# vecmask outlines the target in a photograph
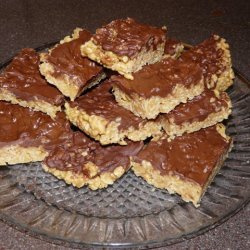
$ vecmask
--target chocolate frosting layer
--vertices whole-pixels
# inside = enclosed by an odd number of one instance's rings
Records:
[[[183,123],[191,123],[197,121],[202,121],[206,119],[210,114],[221,111],[224,108],[230,107],[230,98],[225,92],[221,93],[218,97],[215,95],[214,91],[210,90],[205,90],[201,95],[197,96],[193,99],[188,101],[187,103],[183,103],[179,105],[173,110],[166,114],[162,114],[156,119],[168,120],[172,120],[175,124],[179,125]]]
[[[15,95],[19,99],[27,101],[45,101],[53,105],[58,106],[62,105],[64,102],[64,98],[60,91],[55,88],[47,83],[44,78],[40,75],[39,66],[39,56],[36,51],[30,48],[22,49],[18,54],[0,75],[0,87],[9,91]]]
[[[151,163],[154,169],[159,170],[162,176],[167,175],[176,175],[185,180],[185,179],[200,184],[203,188],[221,156],[227,151],[230,145],[230,141],[228,141],[217,132],[216,125],[208,128],[199,130],[200,131],[180,136],[168,143],[167,139],[156,142],[152,141],[134,158],[136,162],[141,162],[145,160]]]
[[[97,166],[99,169],[97,174],[105,172],[113,172],[115,168],[121,166],[127,170],[130,166],[130,161],[129,157],[134,156],[140,151],[143,146],[143,142],[128,142],[127,146],[114,145],[108,146],[101,146],[99,143],[92,140],[80,132],[75,132],[73,138],[65,144],[59,145],[61,146],[55,148],[45,160],[45,164],[50,168],[55,168],[62,171],[72,171],[76,173],[81,174],[89,178],[91,174],[88,169],[85,168],[85,165],[90,162]]]
[[[70,107],[76,107],[80,110],[82,110],[89,115],[94,115],[99,116],[105,119],[110,122],[117,122],[121,124],[117,127],[121,130],[125,130],[132,126],[136,129],[140,126],[138,125],[145,123],[146,121],[136,116],[131,112],[123,108],[117,104],[114,97],[111,93],[112,84],[109,80],[104,82],[84,95],[80,97],[75,101],[70,103]]]
[[[165,29],[155,27],[143,24],[137,22],[131,18],[127,18],[125,19],[121,19],[115,20],[99,29],[96,30],[96,34],[93,37],[93,42],[97,45],[101,46],[103,50],[111,51],[120,56],[127,56],[131,58],[135,56],[144,48],[149,49],[151,48],[156,49],[157,45],[165,42]]]
[[[201,81],[202,77],[202,71],[200,67],[195,63],[190,62],[190,60],[184,61],[185,60],[180,61],[170,58],[164,60],[155,64],[148,65],[143,67],[143,69],[137,72],[133,73],[134,80],[129,80],[122,76],[112,76],[111,79],[114,86],[116,86],[128,95],[132,97],[134,93],[144,98],[149,98],[155,96],[165,97],[172,93],[174,89],[177,85],[184,85],[184,87],[189,88],[193,85],[197,84]]]
[[[188,60],[192,62],[198,63],[202,69],[205,79],[210,80],[210,79],[213,74],[220,75],[221,73],[225,68],[225,67],[222,63],[224,52],[222,49],[217,47],[221,39],[216,36],[212,35],[212,36],[204,41],[200,44],[182,53],[181,57],[179,59],[183,61],[187,61]]]
[[[49,63],[53,65],[54,71],[52,75],[56,78],[61,78],[65,75],[69,76],[72,80],[78,87],[83,88],[97,75],[102,72],[102,67],[98,65],[94,62],[85,57],[82,56],[80,50],[80,46],[89,40],[92,36],[90,32],[86,30],[80,30],[78,38],[70,41],[59,44],[54,48],[52,50],[47,56],[46,54],[46,59]]]
[[[11,145],[19,145],[24,147],[41,146],[47,150],[51,150],[55,146],[62,143],[72,137],[72,134],[69,123],[66,119],[64,113],[59,112],[54,120],[49,116],[41,112],[36,112],[30,109],[22,107],[18,105],[14,105],[0,100],[0,147]]]

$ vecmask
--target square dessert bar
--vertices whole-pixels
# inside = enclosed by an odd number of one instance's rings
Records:
[[[225,92],[219,92],[216,90],[206,90],[200,95],[185,103],[180,104],[173,110],[166,114],[161,114],[157,117],[156,122],[160,123],[162,128],[166,133],[168,138],[172,139],[176,136],[180,136],[185,133],[190,133],[211,126],[228,118],[231,113],[231,108],[232,106],[230,98]]]
[[[134,156],[140,151],[143,146],[142,142],[130,143],[126,146],[115,145],[103,147],[97,142],[90,139],[81,132],[75,132],[71,140],[68,140],[67,143],[62,144],[55,148],[44,161],[42,164],[44,170],[51,173],[58,178],[63,180],[67,183],[79,188],[86,185],[93,190],[104,188],[112,184],[126,172],[130,167],[130,156]]]
[[[36,51],[32,49],[26,48],[21,51],[11,62],[0,75],[0,100],[8,101],[14,104],[18,104],[24,107],[29,107],[37,111],[41,111],[48,114],[53,118],[55,117],[57,112],[61,111],[61,107],[64,103],[64,98],[58,89],[50,85],[46,81],[41,75],[39,71],[39,56]]]
[[[165,28],[159,28],[139,23],[130,17],[125,19],[121,19],[115,20],[105,26],[96,30],[96,32],[89,41],[81,46],[81,52],[83,56],[86,56],[108,68],[118,72],[128,79],[133,79],[132,73],[137,71],[147,64],[152,64],[161,60],[164,54],[165,38]]]
[[[112,76],[111,79],[113,83],[113,92],[117,102],[123,107],[134,113],[134,114],[143,118],[152,119],[156,118],[159,113],[167,113],[176,107],[179,103],[184,103],[198,95],[200,95],[204,90],[204,82],[202,70],[197,63],[190,62],[190,60],[185,61],[181,61],[170,58],[168,58],[157,63],[144,66],[140,71],[133,73],[133,80],[129,80],[122,76]]]
[[[60,111],[54,119],[47,115],[41,112],[37,112],[30,109],[26,108],[6,102],[0,100],[0,165],[23,163],[38,161],[42,161],[56,145],[63,143],[71,137],[73,136],[70,128],[70,124],[66,119],[65,114]]]
[[[136,156],[132,158],[132,168],[136,175],[142,177],[150,184],[158,188],[167,189],[170,194],[175,193],[179,194],[184,201],[189,202],[191,201],[196,207],[199,206],[200,201],[207,188],[222,165],[231,147],[232,141],[229,137],[225,135],[225,127],[220,124],[192,133],[177,137],[173,140],[169,142],[167,139],[159,141],[152,141]]]
[[[161,129],[160,122],[148,121],[136,116],[131,112],[118,105],[114,97],[111,92],[112,82],[106,81],[79,98],[78,98],[73,102],[69,102],[65,104],[67,117],[71,122],[93,138],[99,141],[103,145],[112,143],[125,144],[127,143],[125,139],[127,138],[133,141],[141,141],[151,136],[159,136],[162,134]]]
[[[228,43],[222,38],[217,35],[213,35],[204,41],[200,44],[182,53],[180,60],[185,60],[183,61],[189,60],[198,63],[202,69],[207,88],[215,88],[221,91],[225,91],[228,87],[232,85],[233,83],[234,74],[232,68],[231,56]]]
[[[104,73],[101,66],[92,61],[85,57],[81,57],[80,45],[84,43],[90,39],[92,35],[89,31],[78,28],[76,28],[73,33],[71,38],[69,35],[62,40],[54,48],[50,49],[48,53],[42,53],[40,56],[42,63],[40,66],[40,71],[42,75],[44,75],[48,82],[54,85],[66,96],[73,100],[82,93],[86,89],[95,85],[99,83],[99,81],[105,77]]]

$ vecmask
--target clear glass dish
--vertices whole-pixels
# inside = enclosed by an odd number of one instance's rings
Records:
[[[30,234],[58,244],[62,244],[75,247],[151,247],[169,245],[198,235],[222,223],[249,202],[250,196],[250,114],[249,110],[250,98],[250,90],[246,81],[236,72],[235,83],[228,91],[233,103],[233,112],[227,123],[227,133],[233,137],[234,146],[220,172],[216,177],[203,198],[199,208],[195,208],[192,204],[183,202],[177,195],[171,195],[166,191],[154,188],[130,172],[125,175],[113,185],[104,190],[92,191],[87,188],[77,189],[68,185],[49,174],[42,171],[40,163],[20,164],[13,166],[0,168],[0,219]],[[2,70],[9,62],[1,66]],[[44,45],[37,50],[45,49]]]

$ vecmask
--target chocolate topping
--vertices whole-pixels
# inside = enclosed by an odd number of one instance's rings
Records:
[[[228,149],[230,145],[230,141],[228,141],[217,132],[216,125],[208,128],[199,130],[200,131],[180,136],[168,143],[167,139],[155,142],[156,141],[151,141],[146,148],[141,151],[138,156],[134,157],[136,162],[140,162],[144,160],[149,161],[155,169],[158,169],[162,175],[178,175],[180,178],[195,182],[202,186],[204,186],[220,158]]]
[[[191,123],[197,121],[202,121],[206,119],[210,114],[221,111],[223,109],[221,108],[226,108],[230,106],[230,100],[229,96],[225,93],[220,93],[220,95],[221,96],[217,97],[214,92],[215,91],[209,90],[204,91],[201,95],[197,96],[193,99],[188,101],[187,103],[183,103],[179,105],[174,109],[168,113],[166,114],[162,114],[156,119],[161,119],[166,120],[164,119],[172,120],[175,124],[179,125],[185,122],[186,123]]]
[[[89,115],[93,115],[100,116],[104,118],[110,122],[115,121],[120,123],[119,128],[121,130],[125,130],[131,127],[138,128],[140,124],[144,123],[145,121],[139,117],[135,116],[134,114],[118,105],[114,97],[110,92],[112,85],[111,81],[106,81],[90,91],[83,96],[79,97],[76,101],[70,103],[70,107],[76,107],[81,110],[81,109]]]
[[[0,101],[0,148],[9,145],[14,145],[16,144],[24,147],[41,146],[47,150],[51,150],[54,146],[62,143],[72,137],[72,135],[69,122],[65,118],[65,114],[59,112],[54,120],[49,116],[41,112],[35,112],[30,109],[22,107],[18,105],[14,105],[6,102]]]
[[[209,38],[198,45],[185,52],[181,54],[180,60],[184,61],[188,60],[199,64],[202,69],[204,77],[208,80],[210,80],[210,79],[213,74],[220,75],[222,71],[223,71],[225,67],[222,63],[224,52],[222,49],[217,47],[221,39],[214,35]]]
[[[45,101],[53,105],[59,106],[64,103],[64,98],[62,94],[54,87],[50,85],[44,80],[40,74],[39,69],[39,55],[32,49],[26,48],[21,51],[12,61],[0,75],[0,88],[6,89],[15,95],[19,99],[29,101],[36,100],[34,101],[40,100]]]
[[[193,85],[197,84],[201,81],[202,77],[202,71],[200,67],[195,63],[189,61],[180,61],[170,58],[164,60],[155,64],[147,65],[141,70],[133,74],[134,80],[129,80],[121,76],[112,76],[111,79],[114,85],[116,86],[128,95],[131,96],[135,94],[144,98],[149,98],[155,96],[165,97],[172,93],[177,84],[183,85],[187,88],[189,88]]]
[[[130,18],[122,19],[115,20],[99,29],[96,30],[96,34],[93,37],[93,42],[102,47],[102,49],[107,51],[111,51],[120,56],[128,56],[130,59],[134,56],[144,48],[150,49],[151,48],[156,49],[157,45],[165,42],[165,32],[163,29],[159,28],[138,23],[134,19]]]
[[[115,145],[107,146],[102,146],[97,142],[90,139],[80,132],[75,132],[72,140],[55,148],[45,160],[45,164],[50,168],[55,168],[62,171],[72,171],[79,174],[82,174],[87,177],[91,177],[89,170],[84,167],[88,162],[91,162],[99,168],[98,173],[107,172],[112,172],[117,167],[121,166],[127,170],[130,166],[130,161],[129,157],[137,154],[141,149],[144,143],[140,142],[135,143],[129,142],[127,146],[119,146]]]
[[[51,53],[46,56],[46,60],[53,65],[54,71],[52,75],[56,78],[62,77],[62,75],[66,75],[70,77],[78,87],[84,88],[88,83],[93,78],[102,72],[102,67],[98,65],[94,62],[90,60],[86,57],[81,57],[80,46],[86,42],[91,38],[91,33],[86,30],[80,30],[78,38],[70,41],[71,42],[66,42],[59,44],[54,48],[52,49]]]

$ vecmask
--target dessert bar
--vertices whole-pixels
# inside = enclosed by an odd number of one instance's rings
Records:
[[[170,58],[168,58],[154,64],[145,66],[139,71],[133,74],[134,80],[129,80],[121,76],[112,76],[111,78],[113,85],[114,94],[117,102],[123,107],[129,110],[139,117],[151,119],[156,118],[159,113],[167,113],[173,109],[179,104],[187,101],[202,93],[204,90],[204,83],[202,71],[198,64],[190,62],[190,60],[185,61],[181,61]]]
[[[81,52],[83,56],[86,56],[95,61],[101,64],[105,67],[117,71],[125,77],[129,79],[133,79],[132,73],[141,69],[144,65],[156,63],[162,59],[164,51],[165,41],[165,28],[159,28],[139,23],[130,17],[125,19],[121,19],[115,20],[105,26],[96,30],[96,32],[89,41],[81,46]]]
[[[48,84],[45,79],[44,80],[39,71],[39,56],[36,51],[32,49],[27,48],[22,50],[19,53],[4,70],[0,75],[0,100],[8,101],[14,104],[18,104],[24,107],[29,107],[37,111],[41,111],[48,114],[53,118],[55,117],[57,112],[61,110],[61,106],[64,102],[64,98],[60,91],[54,87]]]
[[[214,125],[222,120],[227,119],[231,112],[232,103],[229,97],[226,92],[219,92],[215,90],[206,90],[200,95],[185,103],[180,104],[167,114],[162,114],[157,117],[156,121],[161,124],[162,127],[165,131],[169,139],[171,139],[184,133],[189,133],[200,130],[202,128],[208,127]]]
[[[184,201],[189,202],[191,201],[196,207],[199,206],[200,201],[208,186],[212,182],[214,177],[219,170],[231,147],[232,140],[225,134],[225,127],[220,124],[192,133],[177,137],[173,140],[169,142],[167,139],[158,141],[152,141],[136,156],[132,158],[132,168],[136,175],[142,177],[150,184],[158,188],[167,189],[170,194],[175,193],[179,194]]]
[[[132,113],[117,104],[112,93],[110,93],[112,86],[110,81],[106,81],[84,95],[80,97],[73,102],[65,103],[67,118],[76,126],[96,140],[100,141],[100,143],[104,145],[113,143],[126,144],[126,138],[127,138],[133,141],[140,141],[152,136],[156,137],[162,135],[160,122],[148,121],[136,116]]]
[[[50,152],[49,156],[44,161],[42,164],[44,170],[52,174],[58,178],[64,180],[67,184],[71,184],[76,187],[79,188],[86,185],[93,190],[104,188],[112,184],[126,172],[130,167],[130,156],[136,155],[141,149],[143,145],[143,142],[130,143],[126,146],[115,145],[103,147],[99,143],[92,140],[80,132],[75,132],[71,140],[69,140],[65,143],[60,145]]]
[[[43,160],[50,150],[57,145],[63,143],[67,140],[72,137],[72,134],[69,123],[66,119],[64,113],[60,112],[57,115],[54,119],[44,113],[31,110],[33,109],[26,108],[6,102],[0,100],[0,165],[24,163]]]
[[[44,75],[48,82],[54,85],[66,96],[73,100],[83,92],[87,88],[91,87],[99,83],[99,81],[105,77],[104,73],[101,66],[92,61],[85,57],[81,57],[80,46],[91,38],[91,33],[85,29],[76,28],[73,33],[72,37],[68,36],[66,37],[58,44],[47,53],[42,53],[40,56],[42,63],[40,67],[41,74]]]

